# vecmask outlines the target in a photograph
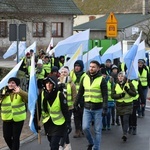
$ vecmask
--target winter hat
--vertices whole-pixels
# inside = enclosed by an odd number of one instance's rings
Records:
[[[106,63],[110,62],[109,63],[113,62],[109,59],[108,60],[107,58]]]
[[[18,87],[19,83],[20,85],[20,79],[15,77],[11,77],[10,79],[9,77],[8,83],[12,81],[14,81]]]
[[[37,63],[38,64],[43,64],[43,63],[42,59],[39,59]]]
[[[84,69],[84,65],[82,60],[77,60],[74,64],[74,68],[76,66],[80,66],[82,71]]]
[[[140,62],[144,64],[145,62],[145,60],[143,59],[139,59],[138,62]]]
[[[55,90],[57,87],[58,80],[57,79],[55,76],[52,76],[44,78],[43,83],[45,87],[45,84],[49,82],[53,84],[53,89]]]
[[[53,66],[51,70],[51,73],[56,72],[58,72],[58,67],[57,66]]]
[[[111,70],[116,69],[117,69],[119,68],[115,65],[113,65],[111,69]]]
[[[107,72],[105,68],[102,68],[101,71],[101,73],[107,75]]]

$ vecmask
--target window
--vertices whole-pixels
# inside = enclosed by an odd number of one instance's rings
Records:
[[[43,23],[33,23],[33,37],[45,37],[45,22],[41,22]]]
[[[5,21],[0,21],[0,37],[7,37],[7,22]]]
[[[53,22],[52,25],[52,37],[63,37],[63,23],[61,22]]]

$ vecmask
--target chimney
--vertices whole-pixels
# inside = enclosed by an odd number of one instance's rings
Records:
[[[143,12],[142,10],[143,15],[149,14],[148,13],[148,0],[143,0]]]

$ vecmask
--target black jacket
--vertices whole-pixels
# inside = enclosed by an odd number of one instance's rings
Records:
[[[65,98],[63,93],[61,91],[59,95],[59,96],[61,108],[62,113],[65,119],[65,123],[63,125],[59,125],[59,126],[54,124],[51,118],[45,123],[44,124],[45,133],[50,136],[52,136],[56,135],[61,136],[63,135],[65,130],[64,130],[69,123],[69,126],[71,121],[70,120],[68,108],[67,101]],[[39,106],[37,106],[38,110],[39,119],[40,121],[42,109],[41,104],[41,93],[38,97],[37,105]],[[37,115],[37,109],[36,109],[34,117],[34,121],[35,127],[38,131]],[[48,100],[46,98],[46,103],[47,105],[47,101],[48,101],[50,105],[52,105],[56,97],[56,96],[54,97],[50,100]],[[43,108],[44,106],[45,108],[44,104],[45,105],[43,101]],[[44,93],[46,92],[45,90]],[[55,94],[57,95],[57,93]],[[54,95],[53,93],[52,95]]]

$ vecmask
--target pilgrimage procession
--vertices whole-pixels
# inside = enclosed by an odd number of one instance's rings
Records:
[[[105,18],[106,27],[103,39],[99,40],[91,40],[92,30],[90,26],[81,31],[67,36],[58,41],[57,37],[61,36],[60,29],[64,28],[61,21],[56,25],[57,20],[51,20],[53,32],[49,38],[49,42],[42,49],[39,45],[41,40],[34,38],[30,42],[26,33],[30,27],[25,24],[17,24],[12,20],[9,27],[9,39],[10,43],[0,59],[1,66],[0,97],[0,150],[49,150],[128,150],[150,150],[150,134],[149,126],[150,120],[149,116],[150,100],[149,92],[150,84],[150,78],[149,55],[148,44],[145,30],[139,27],[134,28],[127,32],[134,32],[135,38],[129,43],[125,44],[123,39],[116,38],[119,34],[119,16],[112,11]],[[0,9],[3,5],[3,11],[8,7],[12,7],[16,8],[20,3],[15,0],[14,3],[7,4],[3,0],[2,5],[0,1]],[[54,6],[59,8],[67,7],[70,2],[77,10],[77,7],[73,1],[62,0],[62,4]],[[43,2],[37,0],[37,8],[44,7],[48,7],[43,3],[49,3],[54,4],[54,0],[43,0]],[[42,22],[39,21],[41,24],[36,23],[36,31],[42,34]],[[5,23],[0,20],[0,36],[3,37],[2,25]],[[11,67],[6,67],[6,60],[11,63]],[[1,74],[7,69],[7,73]],[[148,1],[144,0],[143,5]],[[106,44],[102,45],[103,40]],[[25,133],[26,137],[22,138]],[[6,20],[6,16],[2,19]],[[41,16],[37,19],[42,19]]]

